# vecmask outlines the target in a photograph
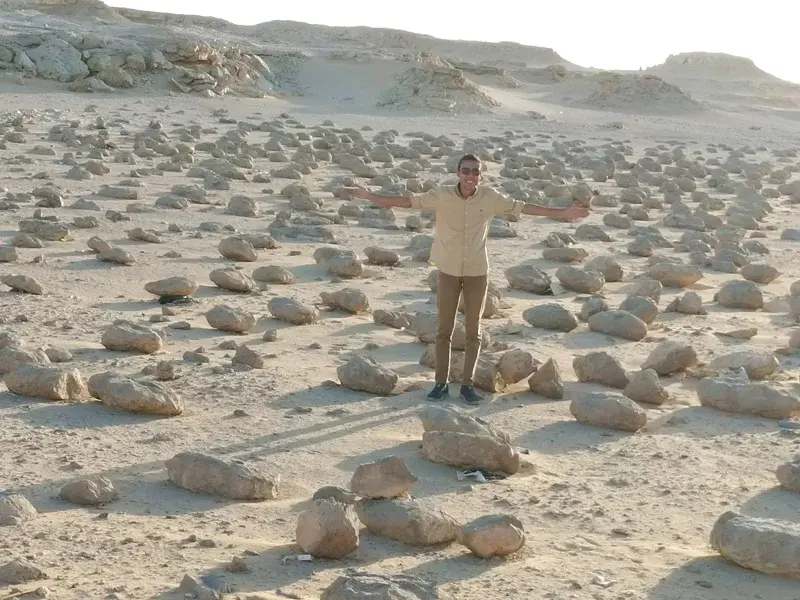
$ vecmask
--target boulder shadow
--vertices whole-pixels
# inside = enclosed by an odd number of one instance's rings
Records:
[[[350,325],[329,334],[330,337],[350,337],[366,335],[379,331],[386,330],[385,326],[376,325],[374,322],[370,321]],[[355,316],[339,311],[333,311],[326,313],[321,313],[329,318],[346,318]]]
[[[113,263],[105,262],[98,260],[95,257],[90,259],[84,259],[65,262],[62,268],[78,271],[97,270],[127,269],[134,270],[142,265],[120,265]]]
[[[203,299],[212,299],[219,300],[228,297],[244,297],[252,295],[248,292],[237,292],[221,288],[213,284],[207,284],[201,283],[196,291],[193,295],[194,298]],[[157,298],[151,296],[153,302],[158,306]]]
[[[160,309],[160,305],[156,302],[144,300],[129,300],[127,301],[122,301],[102,302],[91,305],[91,308],[114,312],[137,312],[144,313],[149,310]]]
[[[707,438],[726,435],[731,436],[743,434],[761,435],[777,430],[775,421],[747,415],[732,413],[727,413],[713,409],[700,406],[695,406],[676,409],[668,414],[660,416],[647,424],[646,430],[649,435],[664,435],[673,436],[678,433],[697,438]]]
[[[435,554],[441,551],[441,545],[426,549],[414,548],[403,543],[375,536],[362,527],[360,534],[360,547],[353,553],[341,559],[333,560],[317,558],[307,562],[295,560],[302,551],[295,543],[274,546],[254,556],[243,557],[250,571],[246,574],[228,573],[224,563],[202,573],[192,572],[202,577],[210,575],[223,576],[233,594],[264,593],[286,598],[309,598],[307,589],[310,581],[315,581],[319,588],[312,597],[316,597],[329,585],[318,580],[331,581],[351,568],[360,570],[389,559],[405,556],[412,552],[416,554],[425,553]],[[177,591],[179,580],[172,589],[152,598],[152,600],[182,600],[185,596]],[[292,589],[292,586],[301,582],[303,589]]]
[[[378,398],[391,398],[391,395],[381,396],[369,392],[352,390],[336,383],[323,383],[315,386],[310,386],[301,393],[279,398],[273,401],[272,405],[284,408],[290,408],[298,404],[310,407],[345,406],[351,405]],[[287,403],[283,402],[290,397],[293,402]]]
[[[635,343],[624,339],[597,332],[579,326],[579,328],[563,335],[562,341],[562,345],[566,350],[596,351],[612,350],[619,346],[629,345]]]
[[[94,507],[78,506],[60,499],[59,494],[61,486],[70,481],[81,478],[91,477],[95,474],[76,473],[71,477],[55,482],[45,482],[25,489],[23,493],[36,507],[39,513],[47,513],[71,511],[78,512],[87,512],[91,515],[99,515],[107,512],[112,520],[117,515],[156,516],[164,517],[177,516],[213,510],[232,504],[245,504],[257,507],[267,504],[270,500],[255,502],[250,502],[194,493],[176,486],[167,479],[163,463],[156,463],[152,465],[134,467],[142,470],[135,472],[128,470],[113,471],[101,474],[111,480],[119,495],[118,499],[109,503]]]
[[[513,441],[516,446],[528,449],[532,452],[550,455],[561,455],[573,452],[584,452],[601,445],[613,443],[629,437],[636,434],[603,428],[591,427],[575,421],[561,421],[544,426],[518,437]]]
[[[422,433],[420,431],[420,439],[402,442],[392,447],[370,451],[359,455],[349,456],[334,465],[341,470],[348,472],[352,472],[363,464],[375,462],[391,456],[395,456],[404,459],[409,466],[412,473],[417,474],[412,467],[412,463],[416,464],[422,461],[430,463],[423,458],[421,452],[421,437]]]
[[[286,288],[287,291],[286,296],[291,296],[291,288],[299,284],[330,282],[329,280],[334,277],[322,266],[315,263],[295,265],[287,267],[295,277],[294,283],[289,285],[282,285],[272,284],[270,289],[274,291]],[[344,279],[338,284],[342,287],[348,287],[350,279]],[[357,278],[353,281],[358,282]],[[261,264],[257,266],[265,266]]]
[[[22,408],[16,414],[7,414],[4,418],[21,420],[33,426],[74,430],[79,429],[89,430],[94,429],[140,425],[172,418],[163,416],[127,413],[110,408],[97,401],[73,402],[59,402],[19,396],[6,392],[0,394],[0,410],[8,408]]]
[[[754,517],[775,519],[800,524],[800,493],[789,491],[777,485],[776,486],[760,492],[740,506],[739,512]],[[800,586],[796,589],[800,590]]]
[[[169,263],[174,265],[181,264],[195,265],[200,264],[207,264],[216,268],[221,268],[227,266],[244,265],[249,264],[253,265],[256,263],[246,263],[234,261],[220,256],[215,257],[203,256],[198,257],[186,257],[169,259]],[[245,267],[244,271],[248,271]]]
[[[425,290],[406,290],[389,292],[380,297],[381,300],[399,301],[407,303],[414,302],[419,302],[424,303],[428,302],[431,298],[435,298],[436,294],[427,289]],[[430,311],[432,312],[436,311],[435,304],[430,304]]]
[[[490,559],[484,559],[474,556],[464,547],[464,553],[442,559],[438,558],[418,565],[404,571],[404,574],[418,577],[425,580],[434,581],[441,585],[465,581],[474,580],[492,570],[503,566],[508,561],[500,558]]]
[[[796,600],[800,597],[797,581],[764,574],[744,569],[717,556],[705,556],[696,558],[674,569],[647,592],[646,600],[752,600],[757,597],[772,600]]]
[[[176,509],[195,512],[241,501],[196,494],[177,487],[167,481],[163,459],[95,472],[70,471],[54,479],[22,487],[11,487],[7,490],[25,495],[43,512],[60,511],[77,508],[56,498],[62,485],[77,478],[104,476],[111,479],[120,492],[120,499],[101,508],[97,512],[165,515],[178,514]],[[309,447],[317,443],[337,439],[394,423],[407,416],[402,411],[381,408],[367,413],[334,419],[329,423],[317,424],[245,440],[238,444],[216,447],[202,447],[200,451],[225,458],[238,458],[244,460],[256,460],[296,449]],[[295,492],[290,478],[289,484],[283,486],[282,499],[306,500],[309,495],[306,490],[298,488]],[[121,413],[113,413],[122,419],[130,419],[133,424],[143,417]],[[90,407],[86,405],[62,405],[73,412],[77,406]],[[250,503],[255,506],[268,505],[267,501]],[[4,393],[0,398],[0,403],[9,395]],[[158,440],[139,440],[144,443]],[[103,425],[114,425],[104,421]],[[118,425],[128,424],[126,420]]]

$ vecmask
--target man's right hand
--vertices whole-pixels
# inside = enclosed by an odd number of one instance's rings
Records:
[[[359,198],[357,199],[368,200],[371,193],[367,189],[362,186],[355,186],[351,187],[342,187],[340,191],[340,196],[344,199]]]

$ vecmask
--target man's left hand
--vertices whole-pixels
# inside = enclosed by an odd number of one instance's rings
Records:
[[[589,215],[590,210],[586,207],[578,205],[574,205],[563,210],[559,215],[560,220],[567,222],[572,222],[583,219]]]

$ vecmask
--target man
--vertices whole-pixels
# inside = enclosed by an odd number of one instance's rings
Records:
[[[487,289],[488,259],[486,244],[490,223],[495,216],[519,216],[523,214],[546,217],[566,221],[575,221],[588,215],[588,209],[578,206],[561,209],[546,208],[510,199],[490,187],[479,185],[483,165],[477,156],[469,154],[462,157],[458,164],[458,184],[439,187],[422,194],[413,194],[410,198],[373,194],[361,186],[343,188],[342,198],[354,197],[369,201],[381,207],[413,208],[436,212],[435,229],[431,260],[439,270],[437,299],[438,325],[435,348],[436,365],[434,386],[426,398],[435,402],[449,396],[449,374],[451,355],[451,344],[460,298],[463,294],[465,309],[466,348],[460,398],[470,404],[477,404],[481,397],[474,391],[473,381],[477,361],[481,348],[480,320],[484,311]]]

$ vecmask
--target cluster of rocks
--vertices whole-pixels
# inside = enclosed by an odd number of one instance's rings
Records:
[[[313,496],[311,506],[298,517],[296,532],[297,543],[302,551],[321,558],[340,559],[356,551],[359,546],[361,524],[373,534],[419,547],[446,544],[456,541],[466,546],[475,555],[484,558],[509,555],[519,550],[525,543],[524,527],[517,518],[506,515],[488,515],[462,525],[444,511],[413,498],[409,493],[418,480],[409,470],[404,460],[398,457],[391,456],[373,463],[363,464],[356,470],[352,478],[349,491],[334,487],[321,488]]]
[[[440,57],[428,55],[422,55],[413,59],[415,64],[397,75],[395,85],[384,91],[378,99],[377,105],[398,108],[415,108],[432,109],[445,112],[487,110],[497,107],[499,103],[463,74],[465,73]]]
[[[590,144],[516,132],[468,139],[459,148],[446,136],[381,130],[373,135],[329,123],[309,128],[286,116],[256,125],[232,119],[223,111],[215,113],[226,132],[179,127],[169,131],[156,121],[142,131],[120,134],[132,143],[133,152],[116,148],[110,125],[101,118],[86,126],[61,123],[48,133],[49,140],[90,156],[79,165],[74,154],[60,160],[74,176],[90,182],[111,172],[104,160],[131,165],[130,178],[66,206],[70,192],[49,185],[7,195],[3,210],[18,211],[29,202],[38,204],[32,217],[19,220],[19,234],[0,254],[16,261],[26,250],[64,243],[103,224],[101,219],[68,222],[42,214],[42,210],[98,210],[105,200],[137,201],[124,212],[107,211],[106,220],[117,221],[150,211],[224,210],[229,218],[254,219],[271,215],[265,201],[236,193],[235,186],[291,179],[268,206],[283,203],[267,234],[247,234],[209,220],[195,234],[215,236],[212,254],[236,264],[211,271],[210,283],[231,293],[201,311],[209,327],[227,334],[250,335],[262,316],[246,309],[240,295],[294,284],[295,272],[277,264],[257,264],[281,238],[311,240],[317,245],[311,258],[321,279],[335,284],[314,301],[270,294],[265,317],[296,326],[315,325],[324,309],[338,311],[410,333],[427,347],[419,363],[435,369],[436,314],[376,307],[359,284],[376,272],[387,273],[405,261],[428,261],[434,215],[415,215],[402,228],[394,211],[336,202],[342,186],[360,181],[400,195],[425,190],[448,178],[462,152],[474,152],[500,169],[500,177],[488,181],[520,200],[557,206],[578,201],[603,217],[542,239],[541,261],[513,266],[505,272],[509,287],[531,294],[520,313],[526,324],[554,335],[612,336],[616,344],[635,344],[669,331],[659,319],[662,311],[685,320],[715,311],[761,311],[775,295],[785,302],[791,320],[800,317],[800,285],[792,284],[786,296],[779,269],[767,262],[771,250],[760,240],[776,227],[765,223],[780,203],[796,204],[800,189],[789,181],[798,168],[775,150],[773,161],[755,161],[749,148],[713,147],[727,158],[701,160],[673,142],[646,149],[642,158],[632,163],[633,148],[626,141]],[[498,342],[484,329],[475,385],[493,394],[522,383],[532,392],[553,399],[568,397],[574,419],[588,425],[633,432],[647,425],[647,406],[660,406],[671,399],[663,378],[684,374],[696,377],[699,404],[724,411],[784,420],[800,415],[800,400],[791,387],[773,379],[781,367],[774,353],[745,348],[706,360],[691,344],[674,338],[659,342],[632,371],[608,350],[576,355],[571,366],[579,383],[595,386],[588,393],[570,394],[554,358],[543,363],[527,350]],[[480,556],[497,555],[525,540],[521,525],[507,516],[491,516],[462,527],[443,512],[406,497],[414,477],[394,459],[360,468],[349,492],[321,493],[298,523],[297,544],[314,555],[349,553],[358,547],[360,525],[384,537],[422,544],[459,540]],[[105,371],[84,379],[80,372],[53,364],[64,360],[53,348],[30,348],[13,339],[0,343],[0,371],[10,392],[51,400],[91,398],[126,412],[173,416],[184,412],[183,400],[165,383],[174,375],[171,363],[162,360],[152,373],[157,381]],[[513,476],[520,468],[520,452],[505,434],[478,419],[434,405],[423,413],[422,453],[431,462]],[[278,478],[233,461],[188,452],[167,462],[170,481],[193,492],[256,500],[277,497]],[[100,342],[108,351],[151,356],[171,349],[159,327],[118,320],[104,328]],[[385,397],[398,389],[399,375],[365,354],[343,359],[336,372],[343,387]],[[414,234],[400,252],[372,244],[359,253],[335,243],[339,231],[351,226]],[[193,306],[200,282],[179,276],[147,282],[143,289],[170,310],[151,323],[166,322],[175,299]],[[113,501],[116,493],[109,479],[94,478],[70,483],[60,494],[66,501],[90,505]],[[152,206],[144,205],[141,181],[154,174],[183,171],[197,183],[175,186]],[[264,369],[267,358],[249,344],[226,340],[219,347],[233,351],[231,370]],[[147,252],[183,230],[175,224],[163,232],[134,226],[126,235]],[[52,291],[31,276],[15,273],[0,278],[13,291],[47,297]],[[334,200],[304,186],[301,180],[324,166],[346,170],[324,189]],[[460,320],[453,335],[452,381],[461,380],[467,332]],[[115,251],[120,264],[135,264],[135,256],[94,235],[87,243],[101,261]],[[505,317],[510,307],[499,288],[491,284],[483,318]],[[14,119],[2,127],[7,146],[34,129],[29,121]],[[762,531],[773,526],[728,518],[720,531]],[[787,489],[796,489],[797,464],[779,467],[778,480]],[[727,276],[711,299],[700,283],[709,271]],[[787,248],[800,237],[796,230],[784,229],[776,242]],[[6,518],[17,523],[28,513],[18,500],[5,500],[18,512]],[[733,556],[729,533],[720,533],[719,552]],[[501,220],[489,235],[506,235],[514,221]],[[438,274],[434,269],[424,281],[433,293],[438,291]],[[374,491],[363,481],[374,478],[394,485]],[[201,351],[184,354],[186,362],[209,362]],[[331,588],[346,590],[364,581],[356,576]],[[792,329],[786,351],[800,348],[800,336]],[[623,289],[626,297],[613,307],[606,296]],[[623,242],[626,262],[613,252],[614,242]],[[267,329],[262,340],[276,341],[277,330]],[[258,168],[264,161],[281,165],[268,172]],[[216,202],[216,192],[230,192],[227,202]],[[40,299],[15,294],[22,303]],[[661,295],[677,294],[664,306]],[[667,239],[662,231],[674,231],[677,239]],[[166,328],[190,328],[184,321]],[[756,556],[758,545],[743,552]],[[565,301],[578,300],[573,311]],[[240,263],[255,263],[247,272]]]
[[[252,45],[232,46],[208,41],[182,33],[170,35],[165,28],[162,37],[136,34],[142,29],[135,23],[120,19],[121,23],[109,26],[118,28],[120,35],[85,34],[74,21],[61,20],[63,28],[41,33],[7,31],[0,38],[0,69],[19,73],[22,77],[46,79],[70,84],[70,89],[79,92],[111,92],[115,90],[152,85],[160,81],[169,82],[173,91],[200,94],[215,97],[230,93],[255,97],[263,96],[272,91],[274,76],[264,59],[270,52]]]
[[[628,75],[616,72],[604,71],[593,77],[594,88],[585,102],[593,106],[608,109],[618,109],[632,106],[638,109],[645,108],[667,110],[679,110],[685,112],[697,112],[705,109],[704,105],[693,98],[676,85],[665,82],[662,78],[652,74],[636,75]]]

